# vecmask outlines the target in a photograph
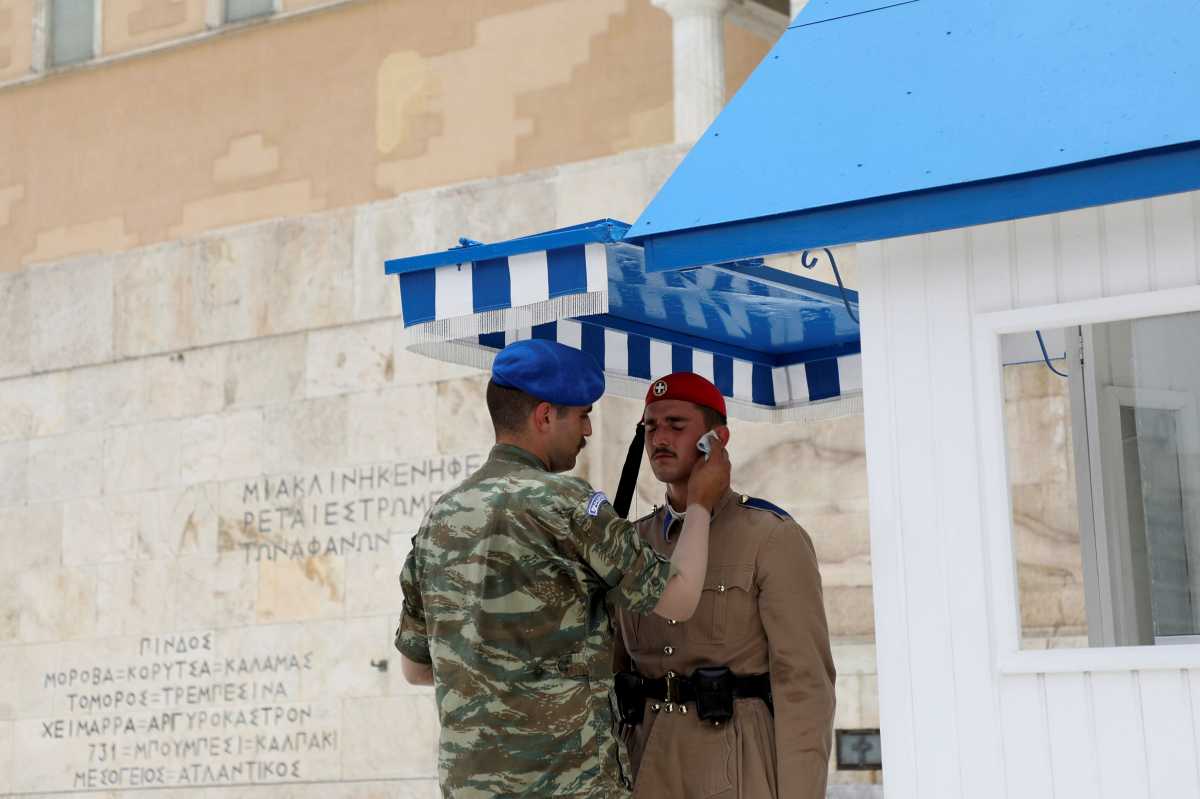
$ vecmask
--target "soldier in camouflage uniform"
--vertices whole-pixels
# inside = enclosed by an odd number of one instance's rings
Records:
[[[687,532],[694,542],[667,560],[639,538],[632,524],[617,515],[605,496],[581,480],[554,473],[571,469],[591,430],[587,414],[603,390],[603,375],[588,355],[549,341],[523,341],[497,355],[487,401],[498,436],[488,461],[463,483],[443,496],[427,514],[403,568],[404,611],[396,639],[406,679],[434,686],[440,720],[439,777],[444,795],[456,799],[539,797],[602,799],[627,796],[629,782],[616,737],[610,699],[612,630],[607,607],[688,618],[697,606],[707,564],[708,520],[712,507],[728,489],[729,461],[719,445],[709,467],[695,470]]]

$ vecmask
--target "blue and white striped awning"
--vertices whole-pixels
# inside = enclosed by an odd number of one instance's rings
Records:
[[[752,261],[647,275],[641,248],[621,241],[628,227],[611,219],[491,245],[471,243],[445,252],[387,261],[386,272],[399,276],[403,315],[410,349],[439,359],[486,369],[498,351],[512,341],[528,338],[552,339],[586,351],[604,366],[609,393],[641,399],[652,379],[674,371],[692,371],[713,381],[726,397],[731,417],[763,421],[827,418],[861,411],[861,368],[858,328],[848,309],[858,304],[856,295]]]

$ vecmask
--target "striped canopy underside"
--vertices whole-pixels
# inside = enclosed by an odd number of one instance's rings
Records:
[[[607,392],[641,400],[651,379],[676,371],[692,371],[712,381],[726,398],[730,416],[746,420],[774,422],[815,420],[861,413],[861,355],[855,354],[777,366],[766,356],[760,361],[737,357],[676,340],[666,328],[651,334],[629,332],[604,325],[596,316],[608,312],[608,249],[603,243],[592,243],[400,274],[402,307],[410,350],[440,360],[488,370],[496,353],[510,342],[531,338],[555,340],[589,353],[605,368]]]
[[[590,243],[550,250],[543,250],[401,274],[400,281],[403,319],[411,344],[442,342],[533,326],[566,318],[603,313],[608,311],[608,253],[604,244]]]

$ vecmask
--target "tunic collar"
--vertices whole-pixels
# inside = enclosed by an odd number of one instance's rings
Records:
[[[662,526],[662,537],[665,542],[670,542],[670,531],[672,526],[676,521],[683,522],[686,517],[686,510],[683,512],[676,512],[670,504],[669,496],[664,498],[664,510]]]
[[[543,471],[548,471],[547,467],[539,458],[528,451],[514,445],[504,444],[495,444],[489,455],[489,460],[497,461],[531,467]]]
[[[686,509],[683,513],[675,511],[670,502],[669,496],[665,496],[663,505],[664,511],[661,531],[664,541],[670,541],[669,534],[673,524],[677,521],[682,523],[686,517]],[[711,516],[715,519],[736,495],[732,490],[727,490],[715,506]]]

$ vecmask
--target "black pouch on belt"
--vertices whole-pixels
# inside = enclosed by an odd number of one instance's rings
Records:
[[[735,675],[728,666],[710,666],[697,668],[691,676],[690,680],[694,689],[697,715],[702,721],[717,722],[727,722],[733,717],[736,682]]]
[[[622,724],[633,726],[639,725],[643,720],[645,709],[645,692],[643,676],[635,672],[617,672],[614,677],[614,688],[616,697],[619,719]]]

